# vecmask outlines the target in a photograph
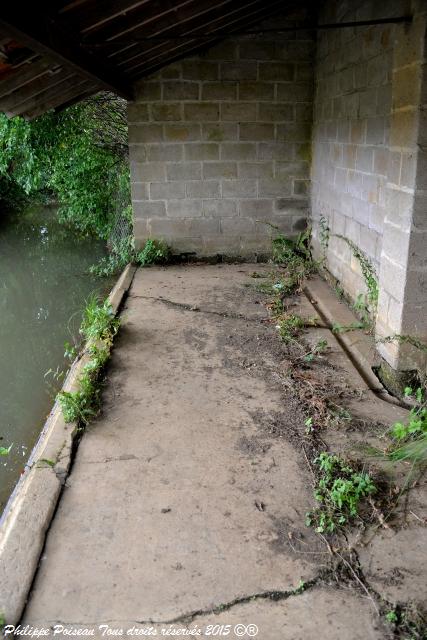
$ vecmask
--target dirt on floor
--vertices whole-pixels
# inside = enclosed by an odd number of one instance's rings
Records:
[[[425,478],[422,472],[402,463],[392,465],[382,457],[389,428],[401,411],[374,396],[327,327],[310,326],[287,345],[281,341],[269,308],[270,296],[258,290],[254,270],[267,278],[272,268],[255,265],[192,266],[138,271],[123,313],[123,322],[108,374],[103,413],[84,436],[47,541],[46,548],[24,618],[25,623],[96,625],[106,619],[111,626],[164,628],[206,631],[207,625],[231,625],[230,637],[254,637],[255,625],[262,640],[423,638],[425,633],[426,573],[423,564],[427,539]],[[350,523],[330,534],[306,525],[306,513],[316,506],[313,494],[319,479],[316,457],[324,450],[339,455],[364,472],[369,470],[379,489]],[[302,293],[287,300],[288,309],[308,319],[317,315],[310,302]],[[319,341],[327,343],[321,352],[307,358]]]

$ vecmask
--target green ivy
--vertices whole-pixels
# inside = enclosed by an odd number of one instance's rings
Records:
[[[351,240],[343,235],[337,234],[335,237],[339,238],[345,241],[350,248],[354,257],[358,260],[366,286],[368,291],[367,296],[367,300],[371,307],[372,311],[375,311],[378,303],[379,292],[378,279],[372,263],[366,254]]]

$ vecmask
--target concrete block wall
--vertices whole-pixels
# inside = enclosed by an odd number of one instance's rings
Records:
[[[427,4],[416,1],[412,6],[414,18],[410,26],[397,28],[394,44],[393,59],[392,102],[390,133],[388,178],[386,196],[386,208],[379,279],[380,291],[376,327],[377,335],[380,339],[393,334],[414,336],[427,344],[427,129]],[[425,371],[427,362],[426,353],[412,347],[406,343],[393,342],[379,345],[380,352],[393,369],[416,369]]]
[[[140,247],[147,237],[164,238],[177,253],[196,253],[202,256],[221,254],[248,256],[271,252],[271,227],[265,223],[273,224],[286,234],[294,234],[305,228],[309,202],[309,169],[312,114],[314,35],[303,32],[291,32],[283,35],[241,36],[223,42],[200,55],[172,64],[137,85],[136,101],[129,104],[128,112],[132,195],[136,245]]]
[[[330,229],[329,245],[326,252],[328,268],[353,298],[366,291],[359,264],[352,254],[350,246],[337,236],[345,236],[363,250],[379,274],[386,203],[386,190],[388,166],[391,107],[391,95],[394,25],[385,25],[320,31],[318,37],[316,72],[316,91],[313,132],[312,201],[314,242],[318,256],[325,252],[320,244],[321,230],[320,219],[322,215]],[[353,3],[344,0],[337,2],[327,2],[319,21],[330,22],[356,21],[402,14],[395,1],[388,0],[381,3],[381,9],[370,1]]]
[[[326,266],[353,299],[366,290],[360,267],[347,243],[337,236],[346,236],[363,250],[375,267],[380,292],[376,317],[376,333],[379,340],[392,335],[410,335],[427,343],[427,213],[427,156],[426,152],[427,130],[426,105],[427,100],[426,47],[426,4],[420,0],[387,0],[379,4],[369,1],[351,3],[346,0],[329,0],[324,6],[320,21],[329,22],[364,20],[413,14],[413,23],[352,28],[320,32],[317,43],[316,88],[313,131],[312,210],[314,244],[317,255],[326,255]],[[426,354],[396,341],[379,345],[379,351],[393,369],[426,369]],[[321,243],[322,216],[331,231],[326,252]]]

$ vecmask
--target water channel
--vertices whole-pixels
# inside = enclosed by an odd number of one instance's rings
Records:
[[[105,245],[93,239],[79,237],[57,222],[55,209],[51,207],[39,207],[11,217],[0,215],[0,447],[12,447],[8,456],[0,456],[0,515],[21,473],[53,404],[54,398],[69,363],[64,356],[64,343],[77,339],[82,310],[91,294],[106,295],[112,282],[90,276],[88,267],[105,254]]]

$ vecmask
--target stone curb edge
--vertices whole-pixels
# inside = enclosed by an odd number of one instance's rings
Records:
[[[387,392],[373,371],[373,367],[379,364],[379,359],[372,336],[368,335],[359,329],[347,332],[334,334],[338,342],[351,360],[370,390],[380,399],[389,403],[401,406],[400,402]],[[346,326],[358,320],[345,303],[339,300],[327,282],[318,276],[304,282],[303,291],[320,315],[331,328],[335,322]]]
[[[76,423],[66,424],[63,418],[59,403],[55,402],[27,464],[26,468],[10,498],[0,519],[0,610],[0,614],[4,616],[7,624],[17,624],[23,611],[37,568],[44,545],[46,536],[71,464],[74,439],[77,433]],[[108,297],[115,315],[119,310],[122,302],[130,287],[137,267],[129,263],[118,279]],[[86,347],[81,355],[74,361],[63,385],[63,390],[76,391],[77,381],[89,357]]]

